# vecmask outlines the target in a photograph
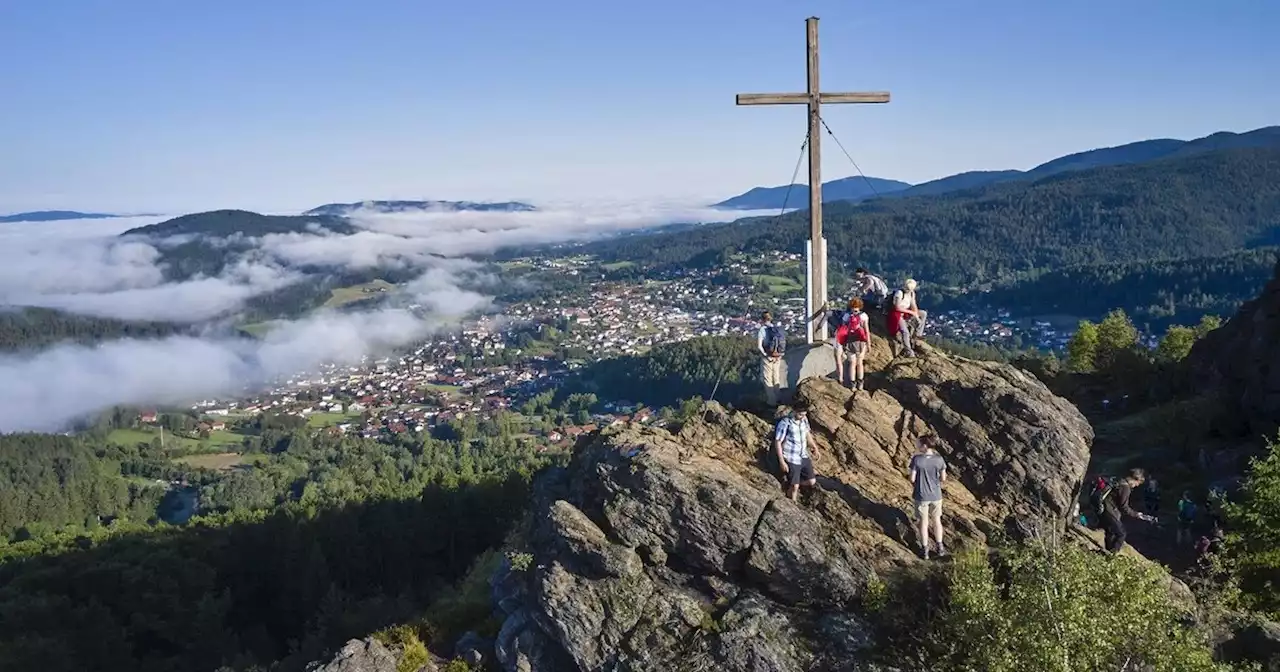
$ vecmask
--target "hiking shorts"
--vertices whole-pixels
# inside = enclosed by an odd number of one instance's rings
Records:
[[[840,355],[844,354],[845,350],[845,346],[841,345],[834,336],[828,339],[828,343],[835,352],[835,353]]]
[[[811,458],[802,458],[802,462],[799,464],[788,463],[788,485],[795,486],[802,482],[814,481],[816,475]]]
[[[942,507],[942,500],[935,501],[914,501],[917,520],[921,520],[928,516],[930,521],[941,521]]]
[[[844,346],[849,354],[860,355],[866,354],[868,350],[868,343],[864,341],[851,340]]]

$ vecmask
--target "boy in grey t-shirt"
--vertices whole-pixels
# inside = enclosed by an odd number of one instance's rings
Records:
[[[938,554],[945,555],[941,520],[942,502],[942,487],[946,480],[946,462],[936,451],[941,442],[936,436],[931,434],[920,437],[917,441],[918,453],[910,459],[910,474],[913,485],[913,498],[919,525],[919,534],[923,557],[928,560],[930,549],[930,539],[929,528],[932,521]]]

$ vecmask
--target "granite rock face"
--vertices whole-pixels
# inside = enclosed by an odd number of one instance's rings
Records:
[[[1258,297],[1244,304],[1228,322],[1196,343],[1189,357],[1200,389],[1216,389],[1225,397],[1232,415],[1243,423],[1248,434],[1273,436],[1280,425],[1280,263],[1274,276]]]
[[[881,574],[917,563],[908,466],[916,437],[931,431],[944,439],[951,477],[945,487],[944,521],[952,547],[987,544],[992,535],[1024,534],[1066,527],[1088,462],[1093,430],[1074,406],[1050,393],[1037,379],[1012,367],[946,356],[922,347],[920,358],[888,362],[882,353],[869,391],[853,393],[823,378],[804,381],[795,396],[808,402],[818,453],[819,486],[796,503],[785,499],[769,441],[772,424],[750,413],[729,411],[713,403],[675,434],[663,429],[629,426],[605,430],[581,440],[569,465],[543,473],[534,484],[533,528],[527,541],[533,560],[523,569],[506,564],[493,581],[495,606],[506,618],[493,648],[502,669],[535,672],[706,670],[772,672],[885,670],[858,659],[871,642],[871,627],[855,616],[859,600]]]

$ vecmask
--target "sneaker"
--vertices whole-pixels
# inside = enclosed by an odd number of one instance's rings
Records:
[[[943,544],[939,543],[937,546],[937,555],[940,557],[947,556],[947,551]]]

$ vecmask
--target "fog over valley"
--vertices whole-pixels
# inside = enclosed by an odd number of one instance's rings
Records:
[[[299,221],[293,230],[256,235],[253,230],[211,233],[201,229],[198,217],[183,225],[192,228],[166,236],[133,230],[173,220],[168,215],[0,224],[0,312],[39,307],[92,318],[174,324],[182,333],[154,338],[121,338],[93,344],[62,343],[0,355],[0,431],[59,430],[78,418],[118,404],[167,404],[233,393],[327,363],[349,363],[418,341],[469,316],[496,310],[492,298],[496,281],[477,258],[501,248],[595,239],[612,234],[675,223],[722,221],[754,214],[659,203],[614,203],[590,205],[560,205],[529,212],[420,211],[390,213],[357,209],[345,220],[353,232],[343,233]],[[371,306],[322,307],[296,315],[270,315],[273,297],[348,273],[375,274],[394,271],[401,281]],[[249,338],[235,325],[270,318],[272,327],[260,338]]]

